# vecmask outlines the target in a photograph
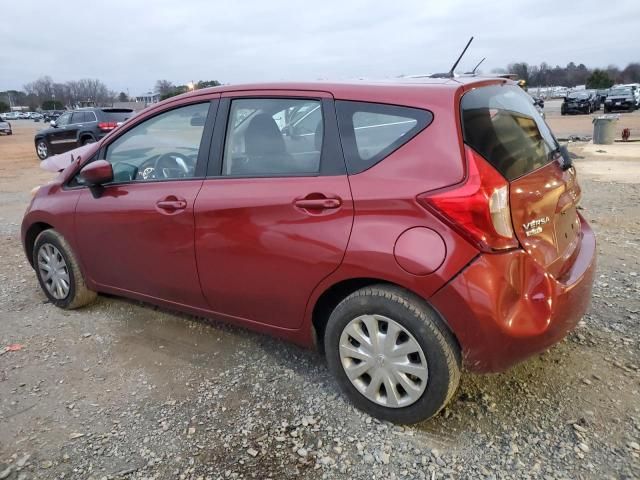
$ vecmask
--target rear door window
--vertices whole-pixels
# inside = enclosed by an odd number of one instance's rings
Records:
[[[368,169],[379,162],[406,143],[431,123],[433,116],[430,111],[408,107],[392,105],[352,101],[337,101],[336,106],[340,134],[349,174],[356,174]]]
[[[321,101],[317,99],[285,98],[249,98],[232,100],[230,109],[223,161],[223,176],[264,176],[317,175],[320,171],[323,139],[323,119]]]
[[[133,116],[133,111],[128,109],[109,109],[107,110],[102,110],[101,115],[102,121],[109,122],[123,122]]]
[[[461,101],[462,122],[464,142],[489,161],[509,182],[549,163],[554,156],[550,154],[558,148],[558,144],[546,123],[534,106],[531,98],[518,87],[509,85],[498,85],[474,89],[464,95]]]
[[[83,123],[87,121],[87,117],[86,112],[74,112],[72,115],[71,124],[79,124]]]

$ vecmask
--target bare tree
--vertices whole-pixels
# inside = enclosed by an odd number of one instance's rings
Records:
[[[172,92],[175,88],[175,87],[171,81],[165,80],[158,80],[155,85],[155,92],[161,94],[159,95],[163,96]]]
[[[27,94],[32,95],[38,98],[40,102],[46,100],[51,100],[54,94],[54,82],[50,76],[44,76],[39,78],[33,82],[24,85],[25,90]]]
[[[70,105],[76,105],[82,102],[91,102],[98,105],[110,104],[113,98],[113,93],[109,91],[105,84],[97,79],[82,79],[77,81],[70,81],[66,83],[66,88],[68,89],[69,101]]]
[[[640,63],[635,62],[627,65],[627,67],[622,71],[621,75],[623,83],[636,83],[640,82]]]

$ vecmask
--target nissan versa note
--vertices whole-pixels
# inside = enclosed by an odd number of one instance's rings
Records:
[[[437,414],[455,394],[462,367],[478,372],[500,371],[558,342],[574,327],[589,305],[595,266],[595,237],[577,208],[582,193],[573,166],[526,93],[510,80],[472,77],[375,84],[270,84],[208,88],[167,100],[140,114],[96,143],[66,154],[68,164],[54,181],[37,189],[22,223],[22,239],[27,257],[48,300],[58,307],[70,309],[89,304],[101,291],[223,320],[323,350],[338,384],[357,407],[379,418],[401,423],[417,422]]]

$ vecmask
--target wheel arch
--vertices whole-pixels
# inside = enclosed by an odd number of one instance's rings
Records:
[[[395,287],[402,289],[408,292],[419,300],[427,304],[442,321],[460,348],[461,345],[454,330],[450,326],[447,321],[437,309],[426,299],[419,294],[403,285],[384,279],[372,277],[358,277],[354,278],[344,279],[333,284],[324,290],[317,299],[313,307],[311,318],[313,334],[318,351],[324,354],[324,334],[329,317],[337,305],[345,298],[354,292],[362,288],[373,285],[383,285]]]
[[[28,228],[25,234],[24,246],[26,255],[28,260],[32,267],[34,266],[33,253],[34,244],[36,239],[40,233],[46,230],[55,228],[53,226],[45,222],[35,222]]]
[[[78,143],[81,144],[85,139],[90,138],[94,140],[94,142],[98,140],[96,138],[95,136],[92,132],[87,130],[88,131],[83,131],[79,132],[78,139]]]

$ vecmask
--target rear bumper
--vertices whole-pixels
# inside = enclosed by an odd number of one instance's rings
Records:
[[[582,239],[579,252],[573,261],[571,268],[559,279],[553,278],[522,249],[502,254],[485,254],[480,256],[470,265],[430,299],[431,304],[438,310],[452,329],[462,347],[465,366],[470,370],[478,372],[492,372],[501,371],[530,356],[541,352],[564,338],[577,323],[589,307],[596,263],[596,245],[594,233],[582,217]]]
[[[612,111],[621,110],[634,110],[636,107],[635,103],[627,102],[623,102],[619,105],[614,104],[616,103],[609,103],[605,104],[606,107]]]

